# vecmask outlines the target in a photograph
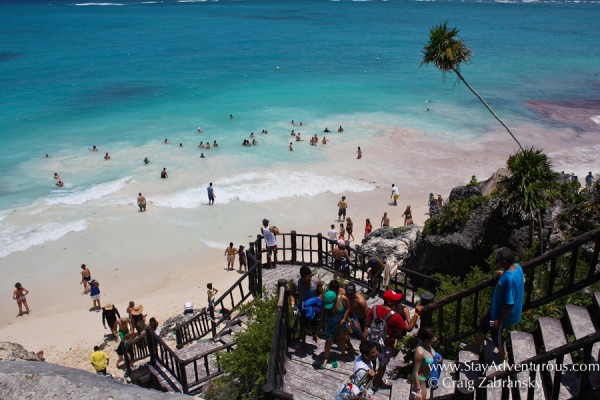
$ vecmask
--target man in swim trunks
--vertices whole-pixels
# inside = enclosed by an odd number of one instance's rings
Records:
[[[263,226],[259,229],[264,238],[266,243],[267,259],[270,268],[272,269],[276,267],[277,259],[277,247],[276,234],[279,234],[279,229],[275,226],[269,227],[269,219],[262,219]],[[270,259],[273,255],[273,261]]]
[[[89,293],[90,289],[90,285],[89,283],[91,279],[91,273],[88,267],[84,264],[82,264],[81,267],[81,273],[82,279],[80,283],[84,285],[84,292],[85,294]]]
[[[346,196],[342,196],[340,201],[337,204],[338,208],[338,222],[343,221],[345,221],[347,208],[348,208],[348,205],[346,201]]]
[[[233,270],[234,266],[235,255],[237,254],[237,249],[233,246],[233,242],[230,242],[230,246],[226,248],[224,256],[225,254],[227,258],[227,270]]]
[[[382,217],[380,226],[383,227],[389,227],[390,225],[390,220],[388,216],[387,217],[387,212],[384,212],[384,214]]]
[[[214,188],[211,186],[213,185],[211,181],[208,187],[207,186],[207,191],[209,203],[207,204],[212,205],[214,205],[215,196],[214,192]]]
[[[397,206],[397,201],[399,197],[399,189],[394,185],[396,184],[392,184],[392,188],[391,199],[392,197],[394,202],[393,205],[396,206]]]
[[[137,203],[140,212],[146,211],[146,200],[140,191],[139,195],[138,193]]]

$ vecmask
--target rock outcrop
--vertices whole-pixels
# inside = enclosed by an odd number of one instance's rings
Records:
[[[25,349],[24,347],[19,344],[15,343],[7,342],[0,342],[0,360],[12,361],[16,360],[37,361],[44,361],[34,353]]]
[[[0,399],[29,399],[44,400],[48,399],[75,400],[95,399],[109,400],[154,399],[158,400],[169,399],[190,399],[190,397],[182,394],[165,393],[132,385],[124,384],[112,379],[81,370],[48,363],[16,360],[17,361],[0,361]]]
[[[401,263],[406,256],[412,243],[416,240],[420,227],[413,225],[414,226],[404,228],[402,227],[395,228],[389,227],[383,227],[376,230],[371,233],[363,244],[357,247],[366,253],[376,255],[384,261],[390,257],[394,257]]]

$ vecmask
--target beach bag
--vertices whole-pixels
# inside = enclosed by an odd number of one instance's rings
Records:
[[[342,385],[336,394],[335,400],[348,400],[352,399],[361,400],[373,400],[374,391],[370,387],[372,383],[373,376],[369,374],[367,370],[362,368],[358,371],[367,371],[359,381],[353,373]]]
[[[395,314],[394,310],[390,310],[384,318],[380,319],[377,314],[377,305],[372,307],[372,313],[373,317],[370,325],[369,326],[369,332],[367,340],[373,342],[378,343],[382,346],[384,346],[387,338],[387,322],[391,316]]]
[[[300,310],[302,314],[307,320],[312,321],[319,320],[322,306],[322,300],[318,297],[314,297],[307,300],[303,301]]]
[[[340,261],[340,272],[347,276],[351,275],[350,274],[350,266],[347,258],[346,257],[342,257]]]
[[[441,373],[442,368],[443,358],[438,352],[434,352],[434,362],[431,368],[431,371],[429,375],[428,383],[430,387],[434,390],[439,387],[440,382],[439,381]]]
[[[350,316],[344,324],[344,328],[346,332],[350,335],[350,337],[357,339],[361,339],[362,333],[363,332],[359,321],[357,317],[355,316]]]

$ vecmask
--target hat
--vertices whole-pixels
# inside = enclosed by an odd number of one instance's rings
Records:
[[[339,239],[338,242],[338,246],[343,247],[346,245],[345,241],[343,239]]]
[[[351,283],[346,284],[345,289],[346,294],[350,294],[351,295],[356,293],[356,289],[355,284],[350,282]]]
[[[437,193],[437,196],[441,196],[441,194],[439,193]]]
[[[269,220],[265,218],[265,219],[262,220],[263,225],[268,225],[270,221]]]
[[[106,309],[104,310],[111,310],[113,309],[113,305],[110,303],[106,303],[104,308]]]
[[[335,301],[337,297],[336,293],[330,290],[331,291],[327,291],[324,295],[324,308],[328,310],[333,308]]]
[[[402,298],[402,294],[400,293],[396,293],[396,292],[392,290],[388,290],[384,292],[383,297],[384,301],[400,301]]]
[[[134,310],[132,311],[132,315],[138,315],[142,314],[143,310],[143,305],[139,304],[140,305],[135,306]]]

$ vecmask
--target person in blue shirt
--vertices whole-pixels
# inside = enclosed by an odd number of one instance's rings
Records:
[[[481,320],[478,329],[478,334],[474,343],[460,346],[465,350],[479,352],[481,346],[487,333],[490,332],[492,340],[498,349],[499,356],[504,360],[506,359],[506,353],[504,347],[502,333],[504,327],[516,324],[520,322],[523,304],[524,294],[524,277],[522,267],[518,264],[514,262],[514,253],[509,247],[503,247],[497,250],[497,262],[503,269],[495,272],[499,278],[494,290],[492,297],[489,311]]]
[[[592,189],[591,188],[593,183],[593,175],[591,171],[590,171],[588,175],[586,176],[585,180],[586,184],[586,188],[588,191]]]

